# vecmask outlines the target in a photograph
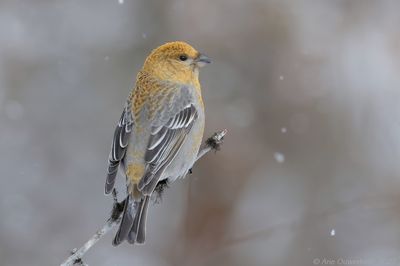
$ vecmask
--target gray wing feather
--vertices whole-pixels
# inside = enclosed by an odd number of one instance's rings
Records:
[[[125,107],[117,126],[114,132],[113,140],[110,154],[107,174],[105,186],[105,193],[108,194],[111,192],[114,186],[118,168],[125,155],[126,151],[129,141],[129,137],[132,130],[133,120],[131,110],[131,104],[128,102]]]
[[[165,125],[168,121],[187,106],[193,103],[193,88],[189,86],[180,84],[170,84],[165,81],[163,86],[168,87],[175,87],[174,93],[175,95],[171,100],[170,104],[168,104],[159,112],[154,116],[153,122],[154,130]]]
[[[138,184],[138,188],[143,194],[148,195],[152,193],[162,174],[165,169],[175,157],[182,145],[194,122],[197,118],[197,111],[193,104],[188,104],[181,109],[181,110],[171,117],[161,126],[158,125],[152,128],[147,150],[145,154],[146,170],[144,175]]]
[[[169,151],[167,156],[165,159],[155,171],[151,171],[150,170],[149,175],[145,175],[145,177],[149,176],[147,184],[143,187],[142,192],[143,194],[147,195],[151,195],[160,179],[161,175],[169,164],[170,164],[177,154],[181,147],[186,137],[186,134],[180,134],[177,138],[176,143],[173,148]]]

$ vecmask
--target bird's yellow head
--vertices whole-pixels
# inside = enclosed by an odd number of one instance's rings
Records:
[[[184,42],[178,41],[167,43],[153,50],[144,63],[143,70],[148,73],[159,79],[173,81],[183,83],[189,83],[198,82],[198,76],[199,68],[211,62],[208,57],[200,53],[190,45]]]

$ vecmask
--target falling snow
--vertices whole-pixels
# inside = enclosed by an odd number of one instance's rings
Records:
[[[281,133],[285,134],[286,132],[287,134],[287,128],[283,127],[282,129],[281,127]]]
[[[284,154],[283,154],[279,152],[275,152],[274,155],[275,160],[279,163],[283,163],[285,161],[285,157]]]
[[[279,78],[280,80],[284,80],[284,76],[280,76]]]
[[[118,0],[119,5],[120,4],[124,4],[124,0]]]
[[[332,229],[330,233],[330,236],[335,236],[336,232],[335,233],[335,229]]]

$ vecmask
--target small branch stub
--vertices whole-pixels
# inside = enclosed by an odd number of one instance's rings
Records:
[[[227,133],[227,129],[225,129],[214,133],[212,136],[207,139],[200,149],[196,161],[198,160],[207,153],[211,150],[217,151],[221,149],[220,148],[223,142],[224,138]]]

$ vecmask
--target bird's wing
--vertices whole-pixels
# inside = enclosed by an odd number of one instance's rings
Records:
[[[107,176],[105,186],[105,193],[108,194],[111,192],[114,186],[119,164],[123,159],[125,155],[128,144],[130,134],[132,130],[133,120],[130,100],[126,104],[119,121],[114,132],[113,140],[111,150],[109,157]]]
[[[145,158],[146,166],[144,175],[139,182],[138,189],[145,195],[150,195],[153,191],[166,167],[168,166],[178,153],[187,136],[198,116],[198,112],[193,104],[192,88],[185,85],[178,85],[180,86],[176,89],[180,91],[172,90],[173,96],[169,98],[164,108],[159,109],[155,115],[156,119],[151,129],[151,133],[145,154]]]

